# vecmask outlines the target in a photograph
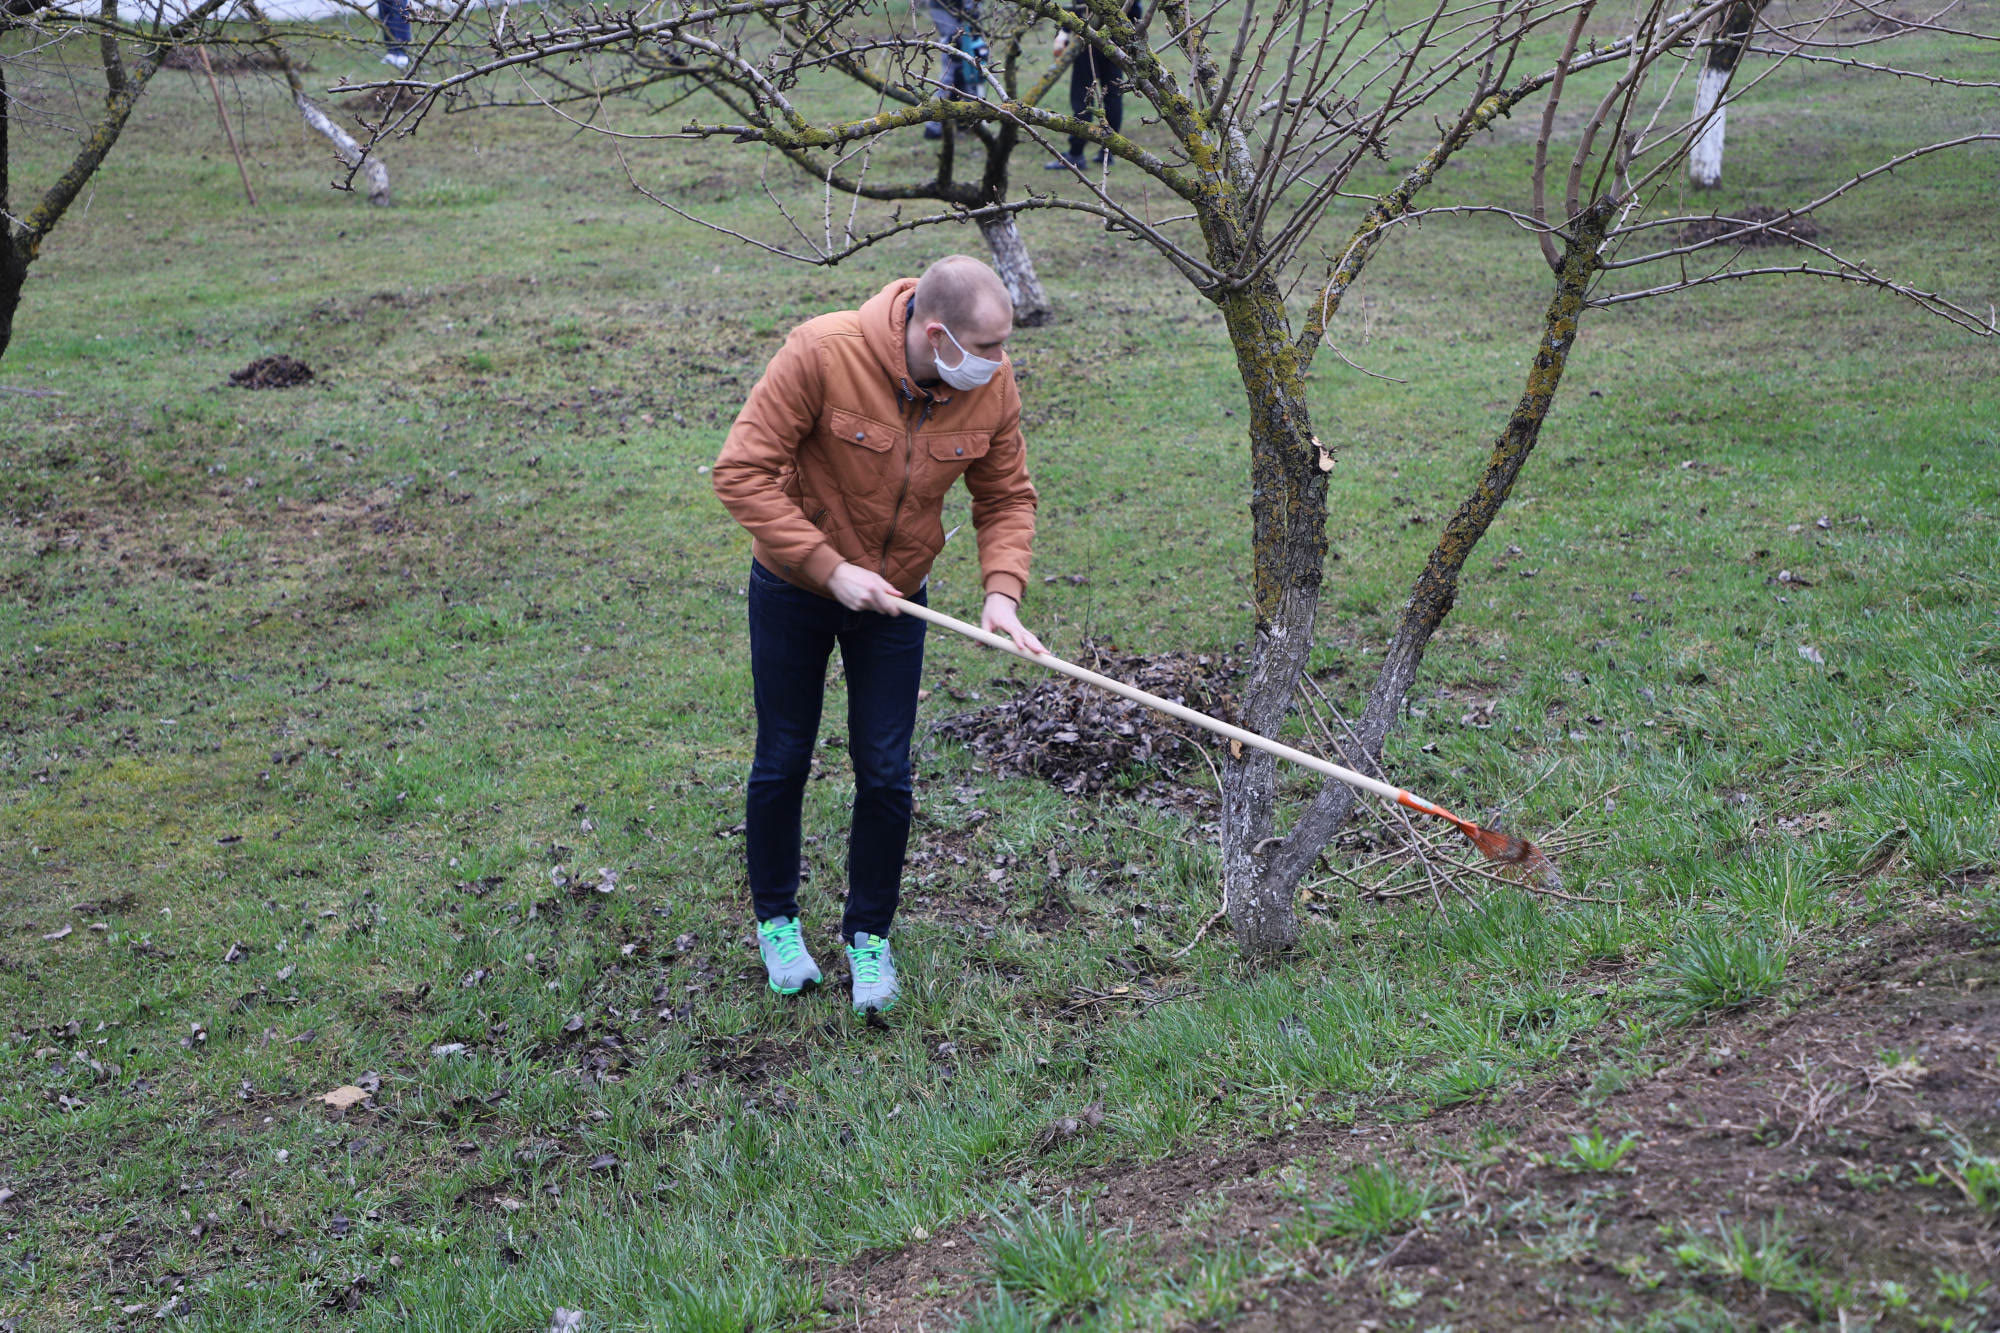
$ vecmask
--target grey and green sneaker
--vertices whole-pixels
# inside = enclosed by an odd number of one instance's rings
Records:
[[[758,942],[771,989],[779,994],[791,995],[820,984],[822,973],[803,940],[800,924],[796,918],[778,917],[758,925]]]
[[[853,942],[848,945],[855,1013],[864,1014],[885,1012],[895,1004],[900,992],[893,956],[887,938],[857,931]]]

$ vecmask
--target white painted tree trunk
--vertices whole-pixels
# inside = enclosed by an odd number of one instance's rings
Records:
[[[993,258],[995,271],[1006,286],[1013,301],[1016,325],[1032,327],[1044,326],[1054,321],[1053,307],[1039,280],[1013,214],[1009,213],[1001,217],[981,220],[980,227]]]
[[[358,142],[303,92],[295,92],[295,101],[307,125],[332,141],[340,157],[351,167],[358,167],[368,183],[368,199],[372,205],[387,207],[391,201],[388,174],[383,163],[371,153],[366,155]]]
[[[1695,108],[1696,136],[1689,153],[1689,174],[1691,184],[1698,188],[1708,189],[1720,186],[1725,150],[1727,107],[1721,100],[1730,80],[1732,70],[1705,63],[1698,75]]]

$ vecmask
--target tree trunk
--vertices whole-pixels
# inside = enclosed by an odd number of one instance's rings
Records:
[[[1225,299],[1223,310],[1249,404],[1252,490],[1254,638],[1241,698],[1241,725],[1268,737],[1277,735],[1309,655],[1326,554],[1326,472],[1311,427],[1298,351],[1291,337],[1281,292],[1268,279]],[[1277,789],[1276,761],[1265,753],[1233,746],[1223,765],[1222,857],[1224,882],[1233,930],[1247,953],[1267,953],[1291,947],[1300,933],[1290,886],[1267,875],[1261,859],[1274,831]]]
[[[334,145],[339,156],[349,167],[359,169],[368,181],[368,200],[373,205],[385,207],[391,203],[388,174],[384,165],[372,152],[365,153],[357,141],[319,107],[297,84],[297,76],[287,63],[286,72],[294,84],[295,102],[307,125],[329,139]]]
[[[1703,65],[1698,73],[1694,114],[1695,139],[1691,145],[1688,162],[1690,183],[1697,188],[1710,189],[1720,186],[1725,151],[1727,108],[1722,100],[1731,81],[1735,66],[1748,42],[1764,0],[1747,0],[1722,12],[1704,49]]]
[[[1011,213],[981,220],[979,225],[993,258],[995,270],[1009,291],[1014,307],[1014,320],[1017,326],[1040,327],[1053,323],[1053,307],[1037,276],[1031,257],[1020,234],[1015,215]]]
[[[10,345],[14,321],[27,275],[29,265],[9,238],[0,239],[0,360],[4,358]]]
[[[1690,183],[1698,188],[1708,189],[1720,186],[1725,147],[1727,107],[1719,104],[1730,80],[1730,71],[1705,63],[1698,74],[1695,108],[1696,137],[1690,148],[1688,164]]]
[[[1493,447],[1483,476],[1443,531],[1414,586],[1356,730],[1363,755],[1344,755],[1347,765],[1365,771],[1376,766],[1386,737],[1417,673],[1428,644],[1455,601],[1458,579],[1467,559],[1498,514],[1536,443],[1576,340],[1589,285],[1597,270],[1605,232],[1615,215],[1617,199],[1600,200],[1578,219],[1564,249],[1556,286],[1522,396]],[[1354,788],[1329,782],[1268,861],[1265,892],[1286,899],[1351,812],[1357,798]]]
[[[115,41],[106,36],[99,45],[107,89],[99,118],[89,126],[70,162],[31,207],[20,206],[12,180],[9,111],[12,104],[4,82],[4,65],[0,65],[0,356],[4,356],[11,338],[12,323],[28,271],[46,237],[58,223],[116,145],[142,91],[159,68],[165,52],[194,34],[227,0],[197,0],[173,24],[148,42],[145,56],[128,70]],[[49,7],[43,0],[32,0],[0,11],[0,37],[14,25],[8,20]],[[100,12],[115,17],[116,5],[105,0]]]
[[[10,119],[11,98],[7,87],[5,62],[0,60],[0,358],[4,358],[11,341],[13,321],[26,275],[24,265],[17,265],[10,183],[11,124]],[[0,23],[0,33],[5,33],[5,25]]]

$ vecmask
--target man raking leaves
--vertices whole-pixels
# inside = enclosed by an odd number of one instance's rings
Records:
[[[736,418],[713,472],[715,493],[754,539],[746,592],[757,731],[746,801],[745,834],[748,878],[770,987],[793,995],[823,980],[799,922],[801,806],[819,730],[827,663],[839,645],[848,693],[848,748],[856,776],[842,935],[847,944],[855,1010],[875,1014],[894,1005],[900,988],[888,938],[898,901],[912,810],[911,749],[926,626],[901,611],[924,603],[929,568],[946,540],[941,521],[944,494],[962,476],[970,493],[985,595],[982,624],[1029,652],[1043,649],[1016,614],[1027,579],[1037,497],[1026,470],[1020,399],[1005,351],[1014,312],[1001,279],[976,259],[954,255],[931,266],[920,279],[899,279],[856,310],[822,315],[792,331]]]
[[[980,642],[1148,706],[1246,746],[1259,749],[1405,807],[1451,823],[1491,861],[1520,870],[1540,887],[1560,892],[1562,882],[1554,865],[1536,845],[1509,833],[1483,827],[1413,793],[1298,750],[1064,660],[1036,647],[1026,647],[913,602],[904,602],[900,609],[906,614],[943,626]]]

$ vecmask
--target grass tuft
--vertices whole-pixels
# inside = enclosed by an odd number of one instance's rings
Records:
[[[1754,1237],[1744,1225],[1723,1226],[1718,1219],[1716,1236],[1705,1236],[1692,1230],[1684,1231],[1684,1239],[1669,1250],[1674,1260],[1684,1268],[1728,1281],[1740,1281],[1769,1292],[1802,1293],[1813,1287],[1812,1279],[1799,1253],[1795,1237],[1785,1229],[1782,1212],[1771,1222],[1759,1222]]]
[[[1093,1309],[1108,1295],[1123,1269],[1122,1257],[1114,1237],[1095,1228],[1088,1208],[1065,1203],[1058,1214],[1033,1205],[1010,1217],[996,1215],[996,1226],[982,1238],[1000,1296],[1017,1293],[1046,1317],[1061,1317]]]
[[[1384,1163],[1358,1165],[1341,1179],[1344,1193],[1332,1194],[1312,1207],[1323,1233],[1356,1239],[1364,1243],[1407,1230],[1443,1197],[1443,1191],[1432,1182],[1415,1182]]]
[[[959,1333],[1036,1333],[1047,1326],[1048,1319],[1029,1305],[1016,1301],[1005,1285],[997,1285],[992,1295],[978,1301],[958,1326]]]
[[[1637,1132],[1628,1132],[1616,1141],[1610,1140],[1600,1128],[1594,1128],[1587,1134],[1572,1135],[1570,1141],[1570,1150],[1563,1159],[1563,1165],[1576,1172],[1609,1172],[1617,1169],[1641,1137]]]
[[[1775,994],[1782,985],[1788,950],[1761,935],[1729,934],[1713,923],[1705,923],[1664,959],[1661,971],[1666,985],[1659,999],[1676,1018],[1687,1020],[1741,1008]]]
[[[1986,1213],[2000,1216],[2000,1158],[1978,1153],[1962,1140],[1954,1143],[1957,1161],[1950,1167],[1940,1166],[1941,1172],[1956,1185],[1968,1201]]]

